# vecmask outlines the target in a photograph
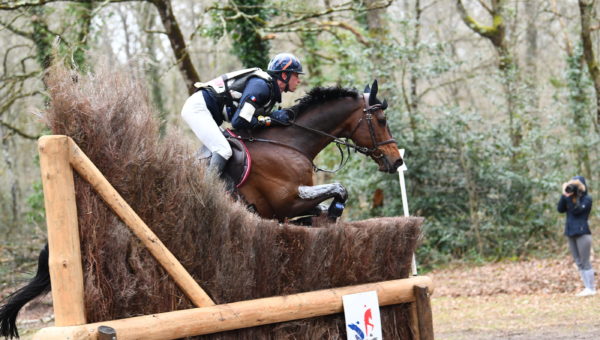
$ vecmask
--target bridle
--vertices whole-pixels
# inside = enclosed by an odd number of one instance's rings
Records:
[[[377,142],[373,125],[373,113],[383,109],[382,104],[375,104],[369,107],[366,97],[364,97],[365,101],[365,107],[363,110],[364,115],[360,119],[357,124],[352,131],[348,139],[351,139],[360,126],[363,121],[366,121],[369,129],[369,132],[372,143],[372,148],[361,147],[354,144],[352,147],[357,151],[366,155],[377,159],[383,157],[383,152],[379,148],[380,146],[390,144],[392,143],[397,144],[396,140],[393,138],[381,142]]]
[[[323,172],[334,173],[340,170],[347,162],[349,157],[344,158],[344,154],[342,146],[345,146],[349,155],[351,149],[375,159],[383,158],[384,154],[379,147],[385,145],[393,143],[397,144],[396,140],[393,138],[377,143],[375,131],[373,125],[373,113],[383,109],[382,104],[369,105],[367,96],[363,95],[365,106],[363,110],[363,115],[352,130],[349,136],[342,139],[338,137],[323,131],[299,124],[295,122],[296,112],[290,110],[294,115],[294,119],[289,122],[289,124],[316,134],[327,137],[332,139],[332,142],[336,144],[341,155],[341,159],[340,164],[337,169],[333,170],[322,169],[317,166],[311,161],[314,172]],[[360,146],[350,141],[364,120],[367,124],[372,143],[371,147]],[[302,151],[290,145],[277,141],[259,138],[249,137],[238,137],[237,138],[252,142],[256,141],[261,142],[266,142],[287,147],[303,154]],[[271,118],[272,120],[277,121],[276,119]]]

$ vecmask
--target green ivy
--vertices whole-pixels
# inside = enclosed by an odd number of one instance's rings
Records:
[[[237,17],[227,21],[226,28],[234,43],[232,50],[233,54],[238,57],[245,67],[260,67],[265,68],[269,61],[269,53],[270,45],[269,40],[263,39],[262,30],[265,26],[268,19],[270,11],[266,9],[265,0],[230,0],[230,4],[238,10],[225,10],[225,17]]]

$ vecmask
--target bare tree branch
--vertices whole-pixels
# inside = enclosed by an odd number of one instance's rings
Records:
[[[20,48],[26,48],[30,49],[32,47],[31,46],[24,44],[17,44],[19,45],[14,45],[7,48],[4,55],[2,64],[3,66],[3,71],[2,75],[0,79],[4,78],[9,67],[8,66],[8,61],[10,53],[14,50]],[[24,66],[23,59],[20,62],[22,66]],[[28,58],[28,55],[27,57],[24,58]]]
[[[32,140],[36,140],[40,138],[42,136],[40,135],[32,135],[25,132],[23,130],[13,126],[1,120],[0,121],[0,125],[1,125],[5,127],[11,131],[24,138]]]
[[[24,0],[20,1],[0,1],[0,10],[14,10],[24,8],[37,7],[52,3],[66,2],[79,3],[88,3],[90,0],[42,0],[32,1]],[[149,2],[149,0],[106,0],[105,2],[113,3],[134,2]]]
[[[7,84],[11,82],[22,82],[28,79],[37,77],[40,73],[40,71],[33,71],[33,72],[26,74],[20,74],[8,76],[1,77],[0,80],[5,84]]]
[[[319,23],[319,26],[324,27],[339,27],[349,31],[355,36],[360,43],[366,46],[370,45],[368,41],[366,39],[356,28],[349,24],[344,22],[334,21],[326,21]]]
[[[462,0],[456,0],[456,4],[461,18],[465,24],[475,32],[482,36],[487,38],[491,40],[497,40],[497,36],[499,32],[501,25],[503,26],[503,21],[499,18],[497,18],[501,20],[497,20],[495,13],[490,10],[490,14],[494,17],[493,24],[492,26],[486,26],[479,23],[469,14],[463,4]]]
[[[33,35],[32,33],[23,31],[16,28],[11,23],[15,21],[14,20],[10,20],[12,21],[7,23],[0,21],[0,26],[9,31],[15,34],[28,39],[33,40]]]
[[[388,0],[377,3],[365,8],[363,7],[357,7],[354,2],[350,2],[340,5],[336,7],[329,7],[321,11],[304,13],[295,19],[288,21],[272,25],[268,28],[272,30],[282,27],[292,26],[296,24],[301,23],[309,19],[319,18],[330,15],[337,12],[343,12],[347,11],[360,12],[375,10],[389,7],[393,2],[393,0]],[[289,11],[289,13],[293,14],[293,11]]]
[[[489,12],[488,13],[492,14],[492,8],[490,8],[487,4],[487,3],[482,0],[478,0],[479,4],[485,9]]]

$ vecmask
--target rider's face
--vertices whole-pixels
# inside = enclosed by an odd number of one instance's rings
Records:
[[[290,92],[294,92],[297,88],[301,81],[298,73],[291,73],[290,78],[288,84],[288,91]]]

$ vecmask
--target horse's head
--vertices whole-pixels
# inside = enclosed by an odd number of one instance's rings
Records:
[[[359,151],[374,159],[379,166],[379,170],[385,172],[392,173],[396,172],[397,168],[403,164],[395,139],[392,136],[389,128],[384,110],[388,107],[385,99],[382,103],[376,96],[379,88],[376,79],[370,88],[367,84],[363,96],[364,102],[361,108],[361,112],[354,115],[357,121],[354,125],[353,129],[350,134],[350,138],[360,147]]]

